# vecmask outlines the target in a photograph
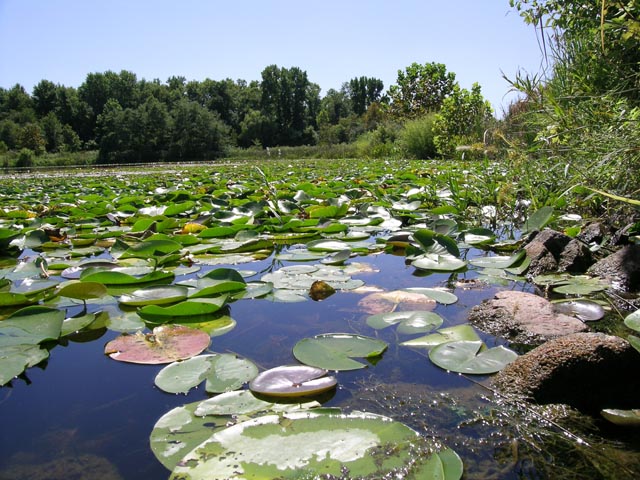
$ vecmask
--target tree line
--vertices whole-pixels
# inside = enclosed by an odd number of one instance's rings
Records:
[[[440,152],[432,134],[426,155],[444,154],[462,137],[483,128],[491,118],[491,109],[475,84],[471,92],[459,87],[452,72],[448,72],[442,63],[414,64],[398,72],[398,83],[385,92],[383,82],[377,78],[362,76],[346,81],[339,90],[330,88],[322,98],[320,86],[312,82],[305,71],[297,67],[286,68],[270,65],[261,71],[261,81],[219,80],[187,81],[185,77],[173,76],[164,81],[140,79],[131,71],[90,73],[77,89],[41,79],[30,94],[19,84],[9,89],[0,88],[0,152],[27,149],[36,154],[98,149],[98,163],[152,162],[213,159],[225,155],[229,147],[268,147],[351,143],[365,135],[376,136],[382,144],[395,141],[405,122],[428,116],[428,128],[432,128],[438,113],[450,111],[449,118],[440,118]]]

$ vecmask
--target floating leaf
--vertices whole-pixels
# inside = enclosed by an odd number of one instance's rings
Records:
[[[334,388],[337,384],[337,379],[333,376],[326,376],[328,370],[305,365],[293,365],[289,366],[282,366],[270,369],[261,373],[249,383],[249,388],[255,393],[278,397],[288,397],[309,396],[319,394]]]
[[[584,322],[589,321],[596,321],[602,319],[605,314],[603,307],[597,303],[585,300],[575,300],[573,301],[567,301],[557,302],[553,304],[553,307],[556,312],[575,317]]]
[[[103,271],[93,272],[86,270],[80,277],[83,282],[94,282],[101,283],[105,285],[130,285],[166,281],[174,278],[174,273],[165,271],[157,270],[142,276],[138,277],[117,271]]]
[[[441,326],[444,319],[435,313],[426,311],[402,311],[400,312],[393,312],[377,314],[367,318],[367,324],[373,328],[378,329],[382,329],[392,325],[399,324],[397,332],[401,334],[406,334],[423,333],[431,331]]]
[[[441,329],[432,334],[400,343],[404,346],[421,347],[430,348],[445,342],[460,341],[480,341],[480,338],[473,327],[467,323],[455,326]]]
[[[182,249],[182,245],[180,243],[170,240],[162,240],[158,239],[154,240],[145,241],[130,247],[120,256],[121,259],[132,258],[147,258],[160,257],[178,252]]]
[[[483,350],[483,343],[480,341],[454,341],[440,344],[432,348],[429,352],[429,357],[433,363],[446,370],[462,373],[471,374],[490,374],[501,370],[508,364],[515,360],[518,355],[514,352],[502,346],[495,347],[490,349]]]
[[[640,337],[629,335],[627,338],[628,342],[639,352],[640,352]]]
[[[495,256],[479,257],[472,259],[469,261],[472,265],[484,268],[506,269],[515,265],[526,257],[526,250],[521,250],[510,256]]]
[[[187,287],[175,285],[161,285],[159,286],[151,286],[136,290],[129,294],[124,294],[120,296],[119,301],[121,304],[131,306],[161,305],[179,302],[187,298],[188,291]]]
[[[225,304],[226,300],[226,296],[212,298],[203,298],[195,300],[187,300],[167,307],[163,307],[158,305],[147,305],[141,308],[138,313],[143,319],[161,323],[179,319],[186,317],[200,317],[212,314],[221,309]]]
[[[64,336],[76,333],[91,324],[95,320],[96,316],[94,313],[88,313],[79,316],[67,318],[63,321],[61,329],[61,336]]]
[[[429,270],[441,272],[452,272],[463,269],[467,264],[467,262],[451,255],[424,254],[418,257],[410,263],[415,267],[422,270]]]
[[[610,422],[617,425],[623,426],[636,427],[640,427],[640,409],[625,410],[615,409],[604,409],[601,411],[601,415]]]
[[[565,285],[555,286],[554,288],[554,292],[569,295],[588,295],[608,289],[608,285],[599,279],[582,275],[580,276],[572,276],[567,279]]]
[[[626,316],[624,320],[624,324],[629,328],[638,332],[640,332],[640,310],[637,310]]]
[[[529,233],[538,230],[542,230],[548,223],[551,219],[554,211],[553,207],[549,206],[544,206],[534,212],[525,222],[522,229],[522,233]]]
[[[272,399],[267,400],[263,398],[258,398],[251,390],[241,390],[222,393],[200,403],[194,413],[197,415],[252,415],[261,412],[271,411],[280,412],[296,411],[319,407],[320,403],[305,397],[301,397],[290,399],[273,397]]]
[[[328,370],[350,370],[363,368],[367,365],[352,359],[354,358],[371,358],[379,356],[387,349],[387,343],[380,340],[356,334],[343,333],[320,334],[314,337],[302,339],[294,346],[293,353],[296,358],[304,364]]]
[[[60,337],[64,318],[64,312],[54,308],[39,306],[29,306],[21,309],[15,312],[5,319],[0,322],[0,346],[21,345],[35,345],[43,342],[47,340],[55,340]]]
[[[183,458],[173,470],[171,479],[186,478],[200,480],[216,478],[228,480],[246,478],[299,478],[301,472],[312,479],[322,476],[341,477],[347,469],[351,478],[386,478],[399,468],[413,478],[412,472],[422,471],[422,465],[430,455],[416,455],[415,449],[421,444],[421,438],[410,428],[389,418],[367,413],[356,412],[349,414],[325,414],[306,411],[263,416],[237,424],[215,433]],[[452,476],[442,478],[449,480],[459,480]]]
[[[107,288],[102,283],[87,281],[70,280],[59,285],[56,291],[57,295],[84,301],[103,297],[108,294]]]
[[[169,393],[187,393],[192,388],[196,387],[206,379],[207,383],[206,391],[213,393],[218,393],[235,390],[258,375],[258,368],[250,361],[231,354],[211,354],[193,357],[183,361],[173,363],[163,368],[156,376],[155,383],[158,388]]]
[[[426,296],[432,299],[441,304],[446,305],[454,304],[458,301],[458,297],[454,294],[445,290],[436,288],[413,287],[403,289],[403,290],[410,293],[421,294]]]
[[[153,329],[153,333],[142,334],[138,333],[130,335],[124,334],[107,343],[105,347],[105,354],[114,360],[126,362],[146,364],[161,364],[189,358],[199,354],[210,344],[210,336],[202,331],[176,325],[163,325]]]
[[[0,386],[4,385],[20,374],[25,370],[36,365],[50,356],[48,350],[41,348],[37,345],[27,344],[17,344],[13,345],[0,345]],[[2,337],[0,333],[0,342]]]
[[[376,292],[366,296],[358,302],[358,306],[365,312],[371,314],[377,314],[395,311],[399,305],[403,305],[406,309],[409,305],[413,309],[420,309],[422,310],[435,308],[436,303],[434,299],[421,293],[412,292],[405,290],[397,290],[389,292]]]
[[[216,431],[227,427],[231,417],[227,416],[195,416],[194,412],[200,402],[194,402],[171,409],[156,422],[150,435],[150,443],[151,449],[155,456],[167,469],[172,470],[184,456],[209,437]]]

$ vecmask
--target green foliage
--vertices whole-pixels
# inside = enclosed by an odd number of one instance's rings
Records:
[[[24,148],[20,151],[16,165],[19,168],[31,168],[34,164],[33,158],[34,152],[26,148]]]
[[[434,131],[435,113],[429,113],[425,115],[405,122],[399,136],[399,143],[403,153],[409,158],[422,159],[427,159],[437,157],[437,152],[434,140],[435,135]]]
[[[403,71],[399,69],[397,77],[397,85],[392,85],[389,90],[390,103],[390,110],[393,115],[400,117],[414,117],[439,110],[445,98],[451,94],[456,84],[454,73],[446,71],[446,65],[434,62],[421,65],[414,62]]]
[[[439,153],[445,156],[452,156],[457,146],[484,142],[484,134],[493,119],[491,105],[482,97],[480,84],[474,83],[471,91],[455,86],[450,96],[443,100],[442,107],[436,116],[433,128],[435,135],[434,142]]]

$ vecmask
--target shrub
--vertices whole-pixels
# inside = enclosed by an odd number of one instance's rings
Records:
[[[403,129],[399,135],[399,145],[404,155],[411,158],[420,159],[427,159],[434,158],[437,154],[436,147],[434,141],[434,134],[433,127],[435,119],[435,113],[430,113],[413,120],[409,120],[404,124]]]
[[[28,168],[33,167],[34,163],[33,158],[35,153],[31,150],[26,148],[22,148],[19,153],[17,162],[15,167],[22,168]]]

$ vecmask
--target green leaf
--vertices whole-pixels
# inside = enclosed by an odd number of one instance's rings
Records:
[[[553,207],[549,206],[544,206],[534,212],[525,222],[522,229],[522,233],[528,233],[541,230],[546,226],[551,219],[553,215],[554,211]]]
[[[423,333],[431,331],[441,326],[444,320],[438,314],[427,311],[400,311],[398,312],[380,313],[367,318],[367,324],[375,329],[382,329],[392,325],[399,324],[397,332],[401,334],[406,334]]]
[[[48,340],[55,340],[60,337],[64,318],[64,312],[54,308],[38,306],[29,306],[15,312],[4,320],[0,322],[0,346],[22,345],[35,345]]]
[[[416,287],[409,287],[402,290],[411,293],[417,293],[422,294],[432,299],[441,304],[446,305],[450,305],[455,303],[458,301],[458,297],[454,294],[445,290],[436,288]]]
[[[117,271],[104,271],[92,272],[89,269],[81,274],[81,280],[84,282],[94,282],[101,283],[105,285],[132,285],[166,281],[174,278],[173,272],[157,270],[142,276],[138,277]]]
[[[418,257],[410,263],[415,267],[422,270],[430,270],[440,272],[452,272],[466,268],[467,262],[450,255],[442,255],[426,254]]]
[[[508,364],[515,360],[518,355],[514,352],[502,346],[495,347],[487,350],[481,350],[484,344],[480,341],[454,341],[440,344],[432,348],[429,352],[429,357],[433,363],[446,370],[462,373],[471,374],[490,374],[501,370]]]
[[[226,296],[212,298],[203,298],[195,300],[187,300],[167,307],[163,307],[156,305],[147,305],[141,308],[138,313],[143,319],[158,322],[165,322],[178,319],[182,317],[196,317],[213,314],[222,308],[225,304],[226,300]]]
[[[629,328],[638,332],[640,332],[640,310],[635,310],[637,311],[633,312],[625,317],[624,322],[625,325]]]
[[[188,288],[183,286],[173,285],[161,285],[157,286],[151,286],[136,290],[129,294],[120,295],[119,302],[124,305],[133,306],[160,305],[174,303],[187,299]]]
[[[108,293],[107,289],[104,284],[90,281],[83,281],[72,280],[61,283],[56,291],[57,295],[84,301],[103,297],[107,295]]]
[[[421,347],[430,348],[445,342],[458,341],[480,341],[480,338],[473,327],[467,323],[442,329],[432,334],[400,343],[404,346]]]
[[[610,422],[621,426],[640,427],[640,409],[627,410],[613,409],[604,409],[601,411],[601,415]]]
[[[525,258],[526,254],[526,250],[521,250],[510,256],[495,256],[479,257],[471,259],[469,263],[475,266],[483,268],[487,268],[504,269],[512,267]]]
[[[0,345],[0,386],[4,385],[20,374],[28,368],[36,365],[50,356],[48,350],[41,348],[37,345],[29,344]],[[2,338],[2,334],[0,332],[0,342]]]
[[[302,339],[294,346],[293,353],[296,358],[304,364],[328,370],[350,370],[363,368],[367,365],[352,358],[371,358],[379,356],[387,349],[387,343],[380,340],[356,334],[343,333],[320,334],[314,337]]]

